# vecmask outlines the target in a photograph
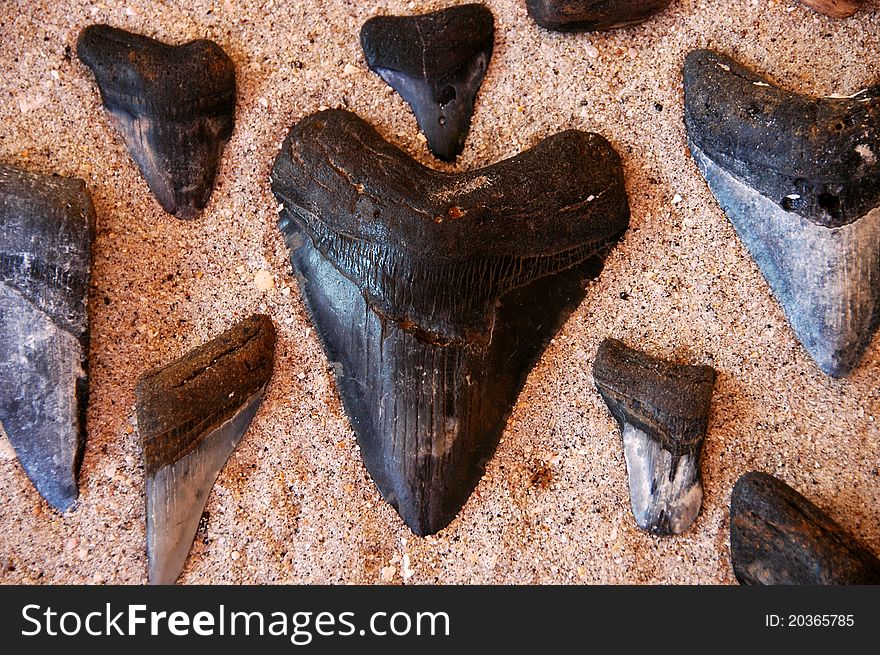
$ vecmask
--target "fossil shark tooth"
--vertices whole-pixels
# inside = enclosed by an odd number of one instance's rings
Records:
[[[361,29],[361,43],[368,66],[401,95],[412,108],[418,123],[426,138],[430,151],[441,160],[452,161],[461,153],[470,127],[475,97],[487,70],[493,49],[494,19],[491,11],[481,4],[467,4],[417,16],[379,16],[369,19]]]
[[[662,11],[671,4],[671,0],[526,0],[528,13],[537,24],[549,30],[569,32],[574,31],[603,31],[637,24]]]
[[[835,377],[845,375],[858,363],[876,328],[880,287],[880,85],[846,98],[813,98],[787,92],[724,56],[704,49],[689,53],[684,66],[685,117],[691,152],[712,192],[763,273],[801,343],[824,372]]]
[[[206,205],[211,194],[224,147],[233,132],[236,91],[234,64],[218,44],[208,40],[195,40],[179,46],[171,46],[145,36],[104,25],[92,25],[82,30],[77,43],[78,57],[94,72],[103,102],[152,191],[165,211],[184,219],[194,218]]]
[[[846,18],[855,14],[862,4],[862,0],[798,0],[803,4],[818,12],[834,18]]]
[[[452,174],[426,168],[380,137],[372,127],[351,112],[333,109],[306,117],[292,128],[274,164],[271,187],[283,207],[278,225],[287,242],[304,301],[330,361],[365,464],[382,495],[417,535],[431,534],[448,525],[468,498],[493,452],[525,378],[547,342],[585,295],[585,280],[596,275],[600,255],[616,241],[628,225],[629,211],[619,156],[602,136],[573,130],[556,134],[517,156],[476,171]]]
[[[30,173],[0,164],[0,354],[0,422],[26,473],[44,499],[61,512],[69,508],[77,498],[77,480],[85,441],[88,386],[89,321],[87,307],[95,217],[91,198],[82,180]]]
[[[814,504],[782,481],[766,473],[750,472],[741,476],[735,484],[730,501],[730,540],[732,564],[736,578],[743,584],[777,585],[782,584],[814,585],[845,584],[880,584],[880,560]]]
[[[254,315],[175,361],[144,374],[137,384],[137,419],[143,445],[146,475],[147,548],[149,581],[156,584],[173,584],[181,572],[196,533],[210,490],[227,460],[246,431],[261,402],[273,368],[275,330],[268,316]]]
[[[677,364],[658,359],[628,347],[618,340],[606,339],[600,344],[593,366],[593,374],[597,388],[621,429],[628,475],[632,509],[637,523],[641,528],[655,534],[680,534],[688,529],[700,511],[703,494],[700,473],[700,455],[707,428],[711,399],[716,373],[712,367]]]

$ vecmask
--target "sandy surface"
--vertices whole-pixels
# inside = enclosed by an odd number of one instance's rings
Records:
[[[209,515],[181,577],[181,582],[634,583],[731,583],[727,506],[735,478],[753,468],[773,473],[799,489],[880,553],[880,339],[875,339],[858,369],[839,382],[823,376],[798,344],[769,288],[709,192],[687,151],[682,116],[681,64],[690,48],[711,46],[765,72],[785,86],[816,94],[852,94],[880,77],[880,2],[868,0],[855,18],[839,21],[821,16],[790,0],[675,0],[671,8],[642,26],[596,35],[562,35],[539,30],[527,16],[522,0],[487,0],[496,18],[495,52],[478,98],[472,130],[456,168],[469,169],[510,156],[563,128],[578,128],[603,133],[622,154],[632,210],[631,228],[606,263],[606,269],[530,375],[487,473],[455,521],[435,537],[415,538],[375,489],[362,463],[324,356],[304,311],[277,223],[267,176],[280,143],[293,122],[321,107],[346,106],[374,124],[383,135],[423,162],[434,165],[408,106],[366,67],[357,38],[361,24],[373,14],[431,11],[455,2],[221,0],[190,2],[59,2],[19,0],[0,6],[0,161],[30,170],[85,178],[99,218],[91,295],[91,399],[79,502],[62,516],[43,503],[0,436],[0,581],[11,583],[142,583],[146,578],[143,464],[134,414],[134,382],[146,368],[169,361],[254,311],[268,312],[279,330],[275,375],[253,424],[217,481],[207,505]],[[71,53],[81,27],[101,21],[175,43],[202,36],[216,40],[236,62],[239,90],[236,124],[210,204],[200,221],[183,222],[163,213],[101,107],[94,77]],[[590,369],[599,341],[611,335],[660,356],[713,365],[719,372],[702,466],[705,492],[703,511],[688,534],[671,539],[641,533],[631,515],[620,434],[593,385]]]

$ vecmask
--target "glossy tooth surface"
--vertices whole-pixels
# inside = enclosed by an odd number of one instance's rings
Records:
[[[77,498],[77,480],[85,439],[88,390],[89,321],[87,307],[95,217],[91,198],[82,180],[35,174],[0,165],[0,423],[28,476],[42,496],[59,511],[67,510]]]
[[[669,6],[672,0],[526,0],[528,13],[537,24],[549,30],[568,32],[593,31],[601,31],[624,27],[640,23]]]
[[[562,322],[585,296],[585,281],[599,273],[601,255],[625,230],[630,215],[618,156],[603,137],[574,130],[557,134],[515,157],[473,172],[450,174],[425,168],[384,140],[369,125],[352,113],[334,109],[307,117],[292,128],[274,165],[271,185],[283,209],[278,224],[288,244],[301,293],[334,370],[342,400],[355,431],[363,460],[384,498],[394,506],[415,534],[438,532],[453,519],[481,477],[528,372]]]
[[[685,116],[691,152],[708,185],[766,279],[798,338],[822,371],[834,377],[845,375],[857,365],[877,328],[880,287],[880,85],[848,98],[810,98],[782,90],[726,57],[702,49],[688,54],[685,66]]]
[[[628,475],[632,510],[637,523],[643,529],[656,534],[680,534],[689,528],[700,511],[703,494],[700,476],[700,455],[707,427],[716,372],[711,367],[676,364],[652,357],[613,339],[605,339],[600,345],[592,369],[597,388],[620,427]]]
[[[842,528],[822,510],[782,481],[766,473],[750,472],[740,477],[733,489],[730,503],[730,537],[732,562],[735,574],[740,583],[765,585],[788,584],[809,585],[880,584],[880,560]]]
[[[470,127],[475,98],[489,64],[493,48],[494,34],[494,17],[483,4],[468,4],[416,16],[378,16],[367,21],[361,29],[361,43],[368,66],[401,95],[412,108],[420,128],[425,135],[431,152],[442,161],[453,161],[461,152]]]
[[[234,64],[216,42],[198,40],[175,46],[105,25],[92,25],[81,31],[77,44],[77,53],[80,59],[95,75],[103,103],[141,171],[149,187],[165,211],[185,219],[195,218],[206,205],[213,189],[223,150],[233,131],[236,93]]]
[[[155,584],[173,584],[181,572],[197,530],[210,490],[229,457],[245,433],[260,404],[273,367],[275,332],[270,318],[255,314],[179,359],[145,374],[137,384],[137,412],[139,429],[143,445],[146,474],[147,543],[149,581]]]

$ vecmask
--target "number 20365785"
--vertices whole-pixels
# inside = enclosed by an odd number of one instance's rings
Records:
[[[765,614],[765,627],[850,627],[854,626],[854,614],[793,614],[787,615]]]

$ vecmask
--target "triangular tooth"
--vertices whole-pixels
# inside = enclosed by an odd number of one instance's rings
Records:
[[[735,484],[730,500],[730,542],[732,563],[735,575],[741,584],[778,585],[807,585],[880,584],[880,559],[848,533],[826,513],[785,483],[767,473],[751,472],[741,476]]]
[[[691,152],[709,187],[767,280],[797,337],[823,372],[835,377],[845,375],[858,364],[876,329],[880,311],[880,109],[880,85],[848,98],[809,98],[784,91],[726,57],[703,49],[689,54],[684,67],[685,115]]]
[[[846,18],[855,14],[862,4],[862,0],[798,0],[803,4],[818,12],[834,18]]]
[[[292,128],[274,165],[272,188],[283,208],[278,226],[286,238],[303,298],[334,370],[342,400],[355,431],[365,465],[382,494],[417,535],[438,532],[453,519],[481,477],[528,372],[562,322],[585,296],[584,281],[597,274],[597,256],[614,243],[628,224],[629,213],[619,157],[603,137],[578,131],[560,132],[514,158],[469,173],[447,174],[425,168],[386,141],[353,113],[334,109],[306,117]]]
[[[467,4],[417,16],[378,16],[367,21],[361,29],[361,43],[368,66],[401,95],[411,106],[432,153],[441,160],[452,161],[461,153],[470,127],[476,95],[488,67],[493,48],[494,32],[494,18],[489,9],[480,4]]]
[[[275,330],[268,316],[254,315],[179,359],[142,376],[137,384],[137,416],[144,452],[146,475],[147,545],[149,580],[156,584],[173,584],[183,568],[212,486],[227,460],[246,431],[260,404],[273,367]]]
[[[23,467],[39,493],[60,512],[68,509],[77,498],[77,481],[85,439],[88,392],[89,325],[87,307],[95,217],[91,199],[83,180],[35,174],[0,165],[0,422]]]
[[[632,509],[637,524],[643,529],[656,534],[680,534],[688,529],[699,513],[703,495],[700,474],[700,454],[706,431],[716,373],[712,367],[676,364],[657,359],[613,339],[606,339],[600,345],[592,369],[597,388],[620,426],[628,474]]]
[[[211,194],[224,147],[233,132],[236,91],[234,64],[217,44],[208,40],[196,40],[175,47],[150,38],[105,25],[93,25],[82,30],[77,43],[77,56],[94,72],[103,102],[152,191],[165,211],[184,219],[195,218],[206,205]]]
[[[670,4],[672,0],[627,0],[610,2],[606,0],[526,0],[528,13],[537,24],[546,29],[565,32],[580,31],[603,31],[637,24],[662,11]]]

